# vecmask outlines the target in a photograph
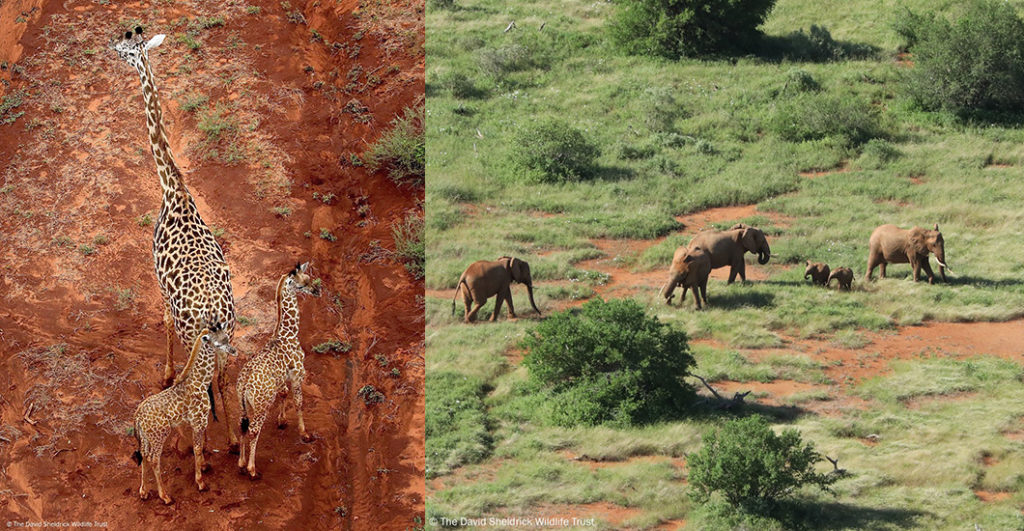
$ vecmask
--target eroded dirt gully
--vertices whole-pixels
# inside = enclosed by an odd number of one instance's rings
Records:
[[[233,529],[252,526],[300,529],[407,529],[424,508],[422,288],[387,251],[394,248],[392,226],[410,215],[422,215],[422,188],[396,186],[385,174],[352,164],[406,107],[420,103],[423,92],[423,1],[385,2],[121,2],[9,0],[0,4],[0,97],[20,96],[24,103],[0,116],[0,511],[4,521],[104,521],[112,528]],[[236,456],[228,454],[223,417],[208,429],[209,492],[197,492],[192,476],[192,456],[170,446],[165,452],[163,479],[175,505],[137,499],[140,470],[129,458],[137,443],[125,432],[138,401],[160,389],[163,360],[162,302],[153,271],[151,236],[160,201],[157,177],[147,141],[138,76],[105,47],[110,38],[141,22],[149,35],[167,33],[167,41],[151,55],[174,153],[205,220],[218,234],[232,273],[238,315],[245,318],[234,334],[240,355],[227,370],[232,383],[243,362],[267,341],[276,320],[273,291],[277,279],[299,260],[310,260],[325,289],[322,298],[301,300],[301,342],[307,352],[304,415],[315,442],[301,443],[292,411],[288,428],[265,430],[256,456],[262,479],[254,482],[236,473]],[[314,353],[311,348],[332,338],[352,344],[349,352]],[[368,405],[356,393],[368,384],[383,394],[383,402]],[[198,129],[218,122],[229,125],[217,139]],[[182,107],[193,95],[208,98],[194,113]],[[179,369],[186,357],[179,344],[174,357]],[[337,241],[320,238],[323,228]]]

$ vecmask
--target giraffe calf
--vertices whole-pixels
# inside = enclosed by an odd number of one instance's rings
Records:
[[[306,372],[304,368],[304,352],[299,342],[299,311],[296,294],[301,293],[319,296],[319,282],[308,276],[309,263],[298,265],[279,280],[276,291],[278,311],[278,321],[274,335],[264,348],[241,369],[237,385],[241,414],[241,435],[238,465],[240,469],[245,468],[253,480],[259,477],[255,467],[255,452],[260,432],[278,394],[284,392],[278,423],[280,427],[284,427],[288,391],[293,395],[298,417],[298,429],[303,441],[309,442],[313,439],[306,432],[302,414],[302,385]]]
[[[142,468],[142,479],[139,491],[140,499],[147,500],[150,492],[146,487],[147,469],[152,469],[155,477],[159,496],[165,504],[173,504],[173,499],[164,492],[160,471],[163,446],[169,433],[180,425],[187,424],[192,428],[195,460],[195,480],[200,491],[205,490],[206,486],[202,479],[204,438],[213,396],[211,385],[215,370],[215,358],[218,351],[235,356],[235,349],[229,344],[229,332],[217,323],[202,331],[193,343],[190,356],[184,368],[170,387],[143,400],[136,410],[134,418],[134,433],[139,447],[131,456]]]

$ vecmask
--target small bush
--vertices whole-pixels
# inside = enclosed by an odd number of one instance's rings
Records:
[[[694,489],[691,496],[700,503],[706,502],[714,492],[719,491],[731,505],[758,512],[773,508],[777,502],[805,486],[816,486],[827,492],[832,492],[830,487],[841,477],[836,473],[821,474],[814,471],[815,464],[823,460],[812,444],[804,444],[797,430],[785,429],[781,435],[776,435],[764,418],[756,415],[727,422],[719,429],[710,429],[703,436],[703,445],[699,452],[688,456],[689,480]]]
[[[784,139],[795,142],[822,139],[827,137],[842,138],[852,145],[860,145],[872,139],[883,135],[878,112],[866,102],[858,99],[846,99],[826,94],[813,94],[805,93],[786,100],[777,107],[769,125],[770,129]]]
[[[487,76],[496,81],[502,81],[510,73],[537,68],[546,68],[551,60],[536,43],[521,43],[513,41],[495,48],[483,48],[477,52],[477,63],[481,71]]]
[[[915,66],[906,72],[905,87],[913,99],[924,108],[930,110],[945,109],[960,113],[979,110],[1018,111],[1024,103],[1024,23],[1018,15],[1013,5],[995,0],[971,0],[966,6],[963,16],[954,22],[932,15],[920,15],[906,10],[895,26],[913,55]]]
[[[871,139],[864,147],[862,155],[858,160],[858,166],[869,169],[882,169],[891,162],[899,158],[902,154],[895,146],[886,140],[878,139]]]
[[[637,0],[629,2],[621,2],[610,25],[611,39],[620,49],[629,54],[657,56],[676,59],[682,56],[698,56],[725,52],[730,53],[752,50],[762,35],[758,28],[764,21],[774,5],[776,0]]]
[[[648,129],[657,133],[668,133],[673,132],[676,119],[686,117],[686,112],[678,101],[675,95],[675,90],[667,87],[653,87],[646,89],[641,100],[643,120]]]
[[[584,304],[579,311],[571,310],[557,313],[540,323],[522,342],[528,353],[522,362],[529,370],[530,383],[549,396],[550,421],[560,426],[597,425],[604,424],[627,426],[680,417],[686,411],[694,395],[692,388],[682,380],[695,362],[689,351],[685,333],[674,329],[647,314],[637,301],[626,299],[603,300],[595,299]]]
[[[821,88],[820,85],[808,71],[801,69],[793,69],[787,72],[785,85],[783,86],[782,93],[818,92]]]
[[[449,71],[439,75],[436,83],[439,87],[448,92],[455,98],[464,99],[473,98],[481,96],[483,92],[477,88],[474,82],[470,77],[463,73],[458,71]]]
[[[393,228],[393,233],[396,249],[394,254],[396,259],[403,263],[406,269],[417,279],[423,279],[425,259],[425,243],[423,239],[424,217],[414,212],[410,212],[401,223],[396,224]]]
[[[409,183],[422,186],[425,174],[424,106],[420,105],[413,107],[407,107],[402,115],[391,122],[392,128],[375,143],[363,159],[369,169],[374,171],[380,168],[386,169],[390,178],[398,184]]]
[[[524,126],[513,137],[511,157],[512,161],[526,181],[551,183],[584,180],[592,177],[596,169],[595,159],[600,155],[599,148],[585,138],[582,132],[563,122],[554,120],[548,120]]]

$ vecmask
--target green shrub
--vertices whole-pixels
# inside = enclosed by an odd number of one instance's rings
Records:
[[[758,28],[764,21],[774,5],[776,0],[635,0],[628,2],[620,2],[616,13],[610,24],[611,39],[620,49],[629,54],[657,56],[675,59],[684,56],[696,56],[727,52],[739,52],[752,50],[762,35]]]
[[[1018,111],[1024,103],[1024,24],[1013,5],[995,0],[970,0],[961,18],[951,22],[942,17],[917,14],[907,11],[895,26],[913,54],[914,68],[908,69],[904,78],[907,91],[918,104],[929,110],[945,109],[960,113],[978,110]]]
[[[462,72],[456,71],[448,71],[439,75],[437,81],[437,85],[444,90],[450,93],[454,98],[465,99],[479,97],[483,95],[483,91],[479,90],[472,79]]]
[[[551,183],[582,180],[591,178],[596,170],[595,160],[600,154],[599,148],[585,138],[582,132],[564,122],[555,120],[546,120],[523,127],[516,133],[513,139],[511,156],[513,164],[517,166],[526,181]]]
[[[371,170],[386,169],[390,178],[398,184],[408,183],[416,185],[423,185],[425,170],[424,110],[423,105],[407,107],[401,116],[396,118],[391,123],[393,127],[375,143],[364,158],[367,167]]]
[[[860,145],[874,138],[883,136],[879,114],[868,102],[858,99],[848,99],[826,94],[803,93],[788,99],[779,104],[770,121],[769,128],[783,139],[796,142],[822,139],[827,137],[842,138],[852,145]]]
[[[430,478],[445,474],[456,467],[481,461],[489,456],[492,445],[483,399],[486,389],[479,379],[452,372],[429,372],[426,377],[426,476]]]
[[[530,384],[549,396],[550,421],[561,426],[594,425],[604,424],[627,426],[680,417],[687,409],[694,395],[693,390],[683,379],[695,362],[689,351],[686,334],[669,326],[646,314],[642,305],[632,299],[594,300],[585,303],[580,309],[558,312],[542,322],[528,334],[522,345],[529,351],[522,363],[529,369]]]
[[[882,169],[891,162],[899,158],[903,154],[895,146],[886,140],[878,139],[871,139],[864,147],[862,155],[858,160],[858,166],[869,169]]]
[[[786,93],[816,92],[821,89],[820,85],[808,71],[796,68],[787,72],[786,77],[786,81],[781,92]]]
[[[841,477],[834,473],[822,474],[814,471],[815,464],[823,459],[810,443],[804,444],[797,429],[787,429],[777,436],[763,417],[756,415],[729,421],[719,429],[712,428],[704,434],[700,451],[688,456],[689,480],[693,490],[691,496],[700,503],[707,502],[713,492],[719,491],[731,505],[744,509],[758,511],[770,509],[780,500],[805,486],[816,486],[827,492],[832,492],[830,486]]]

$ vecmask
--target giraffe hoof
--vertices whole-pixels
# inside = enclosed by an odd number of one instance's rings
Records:
[[[235,442],[237,443],[231,443],[229,446],[228,452],[231,454],[235,455],[239,455],[240,451],[239,443]]]
[[[174,503],[174,500],[169,496],[165,496],[161,498],[164,504],[166,505],[170,505]]]
[[[261,479],[263,475],[259,472],[255,472],[251,471],[249,473],[251,481],[257,481]]]
[[[164,390],[165,389],[170,388],[173,384],[174,378],[173,376],[168,376],[170,377],[165,377],[165,378],[162,384]]]
[[[304,434],[301,436],[301,440],[306,443],[310,443],[314,441],[315,437],[311,434]]]
[[[282,430],[287,428],[288,424],[288,422],[286,421],[279,421],[277,425],[277,428]]]
[[[147,491],[145,492],[141,492],[140,491],[139,496],[142,501],[145,501],[149,499],[150,495],[151,494]]]
[[[199,491],[202,492],[207,490],[207,484],[206,486],[205,482],[199,482],[197,485]]]
[[[210,472],[212,470],[212,466],[207,462],[206,462],[201,466],[201,471],[204,473]]]

